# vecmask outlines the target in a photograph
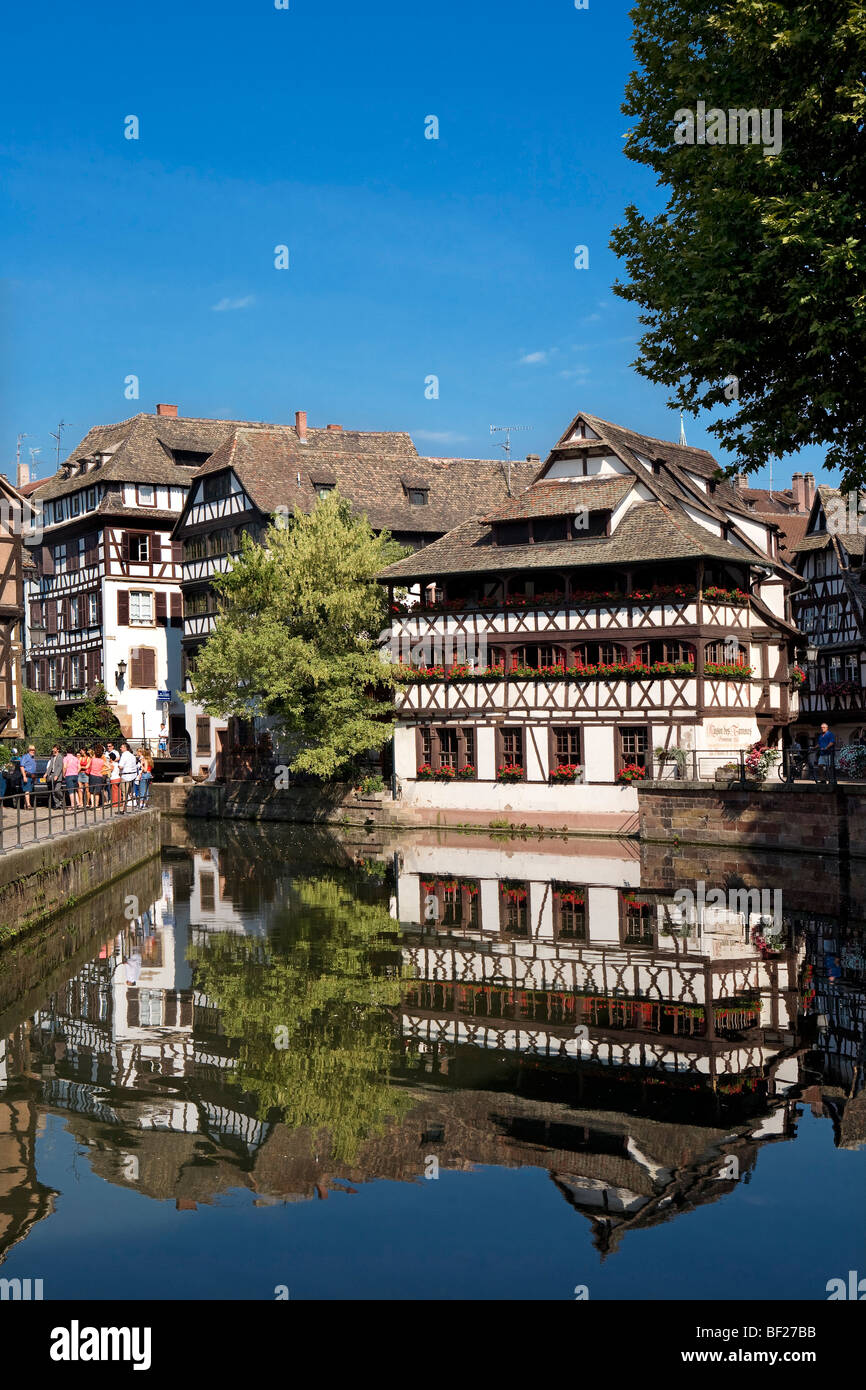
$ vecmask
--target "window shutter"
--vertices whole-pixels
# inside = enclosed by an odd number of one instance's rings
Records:
[[[178,592],[172,592],[170,596],[170,611],[172,619],[182,619],[183,613],[183,603],[182,594]]]
[[[183,546],[181,542],[177,541],[171,541],[171,555],[172,563],[176,565],[181,565],[183,560]]]
[[[41,575],[53,575],[55,571],[53,548],[51,545],[46,544],[41,547]]]
[[[123,563],[128,563],[130,558],[130,534],[131,533],[124,531],[122,535],[121,551]]]
[[[53,599],[45,601],[45,620],[46,632],[49,634],[56,634],[58,629],[57,626],[57,601]]]
[[[103,613],[102,596],[100,591],[97,591],[96,596],[97,601],[96,608],[96,616],[97,624],[101,626],[102,625]]]
[[[123,590],[119,590],[117,596],[117,618],[118,626],[124,626],[129,625],[129,591]]]
[[[78,540],[69,541],[67,548],[68,552],[67,557],[67,570],[73,572],[79,570],[79,557]]]
[[[149,689],[156,687],[156,653],[154,649],[148,648],[141,649],[142,663],[142,686]]]
[[[48,658],[41,658],[37,663],[39,670],[39,687],[43,692],[48,690]]]
[[[162,534],[157,532],[152,532],[148,534],[150,563],[158,563],[160,556]]]
[[[41,602],[35,601],[30,601],[30,621],[31,627],[38,627],[42,625],[42,606]]]
[[[91,532],[86,535],[85,540],[85,566],[91,566],[98,563],[98,532]]]
[[[129,681],[130,687],[140,687],[142,683],[141,678],[141,648],[130,648],[129,657]]]
[[[167,617],[167,606],[166,593],[162,590],[157,590],[155,597],[155,612],[157,621],[165,621]]]

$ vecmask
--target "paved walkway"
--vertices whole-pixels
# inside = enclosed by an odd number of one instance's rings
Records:
[[[37,841],[74,830],[88,828],[109,820],[119,813],[116,807],[76,809],[71,807],[50,809],[43,803],[34,809],[3,807],[0,817],[2,821],[2,833],[0,837],[0,853]],[[129,814],[134,814],[137,804],[131,801]]]

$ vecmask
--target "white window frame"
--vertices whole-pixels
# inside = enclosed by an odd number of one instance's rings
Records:
[[[155,599],[154,592],[150,590],[129,590],[129,625],[153,627],[155,623]],[[146,599],[149,606],[149,616],[142,617],[142,599]],[[138,616],[134,616],[134,600],[138,600]]]

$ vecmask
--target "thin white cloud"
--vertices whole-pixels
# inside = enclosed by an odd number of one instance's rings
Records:
[[[212,306],[212,311],[217,312],[240,310],[250,306],[254,301],[254,295],[246,295],[248,296],[237,298],[225,297]]]
[[[559,372],[560,377],[568,379],[581,379],[586,378],[589,374],[589,367],[578,366],[568,369],[564,369]]]
[[[519,365],[529,365],[544,364],[548,362],[551,354],[546,350],[540,350],[523,355],[519,360]]]
[[[451,431],[437,432],[422,430],[416,430],[412,432],[416,438],[433,442],[442,443],[449,443],[466,442],[469,437]]]

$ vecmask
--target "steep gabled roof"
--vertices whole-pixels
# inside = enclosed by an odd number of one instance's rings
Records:
[[[266,516],[281,508],[309,512],[316,506],[319,485],[334,486],[376,528],[404,533],[441,535],[467,516],[476,515],[507,496],[505,469],[500,461],[419,457],[409,434],[308,429],[304,443],[293,427],[238,427],[195,474],[195,480],[230,468],[253,504]],[[511,464],[512,489],[524,489],[536,472],[536,464]],[[428,494],[426,505],[409,501],[409,488],[425,489]],[[186,528],[191,496],[175,530],[178,535]]]
[[[511,499],[484,518],[489,523],[509,520],[548,516],[564,516],[583,508],[590,511],[611,510],[636,485],[635,477],[582,478],[575,481],[536,482],[520,495]]]

